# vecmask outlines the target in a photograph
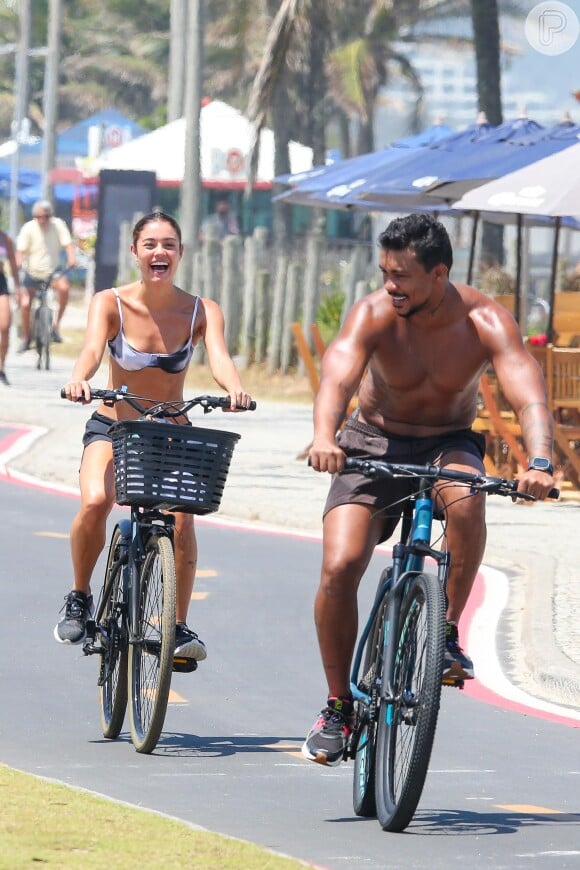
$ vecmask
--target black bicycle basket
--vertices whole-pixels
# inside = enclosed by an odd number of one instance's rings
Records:
[[[111,430],[113,449],[116,500],[119,505],[136,505],[204,515],[216,511],[219,507],[235,444],[241,435],[232,432],[150,421],[132,420],[115,423]]]

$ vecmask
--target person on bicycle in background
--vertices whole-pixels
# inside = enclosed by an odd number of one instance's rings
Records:
[[[34,203],[32,210],[33,219],[22,225],[16,241],[16,258],[18,267],[24,270],[21,282],[22,286],[19,296],[19,305],[21,312],[22,341],[18,352],[24,352],[29,348],[31,339],[30,328],[31,304],[40,285],[58,269],[62,250],[66,251],[67,265],[70,270],[76,266],[75,246],[66,223],[62,219],[54,217],[51,203],[45,199]],[[52,341],[61,342],[60,325],[69,299],[70,283],[65,274],[57,274],[51,282],[58,299],[58,308],[53,328]]]
[[[357,634],[357,588],[376,545],[394,534],[406,490],[398,480],[390,483],[355,473],[342,474],[346,455],[415,464],[425,463],[484,473],[485,439],[471,429],[477,413],[479,376],[492,364],[502,392],[517,415],[530,463],[517,488],[544,500],[554,485],[552,465],[553,423],[540,366],[525,350],[517,323],[502,305],[470,286],[451,282],[452,248],[445,226],[430,216],[416,214],[393,220],[379,237],[382,287],[355,304],[322,359],[320,387],[314,403],[314,433],[309,455],[313,469],[334,474],[324,510],[322,572],[315,600],[315,622],[328,689],[328,701],[307,737],[301,751],[309,759],[337,765],[342,758],[351,727],[352,699],[349,686],[349,671]],[[457,626],[484,554],[486,535],[484,494],[458,498],[456,485],[438,484],[438,499],[446,517],[446,544],[452,557],[447,592],[448,601],[444,674],[456,680],[474,677],[473,663],[459,645]],[[337,437],[349,402],[359,386],[358,406]]]
[[[9,383],[5,373],[5,362],[9,346],[9,340],[11,321],[11,312],[8,280],[6,272],[6,262],[9,266],[14,285],[18,287],[18,268],[15,256],[14,243],[9,235],[0,230],[0,382],[8,387]]]
[[[250,407],[251,396],[243,390],[239,375],[225,345],[223,314],[215,301],[190,295],[173,283],[183,252],[180,226],[172,217],[159,211],[140,218],[133,230],[131,250],[142,276],[129,285],[97,292],[91,301],[83,347],[64,391],[70,401],[90,401],[90,380],[98,371],[106,346],[109,352],[108,389],[117,390],[125,385],[129,392],[153,397],[160,402],[182,402],[185,378],[195,345],[203,339],[211,372],[216,382],[229,394],[231,409]],[[91,577],[106,538],[106,522],[115,501],[112,449],[110,427],[116,420],[136,418],[139,414],[124,402],[108,408],[102,402],[88,420],[83,440],[84,449],[80,469],[81,507],[72,524],[70,537],[74,577],[73,589],[65,596],[64,615],[54,629],[56,641],[77,645],[84,640],[86,622],[92,612]],[[187,625],[187,615],[193,587],[197,556],[193,514],[179,513],[175,516],[176,614],[176,654],[201,661],[206,657],[205,645]],[[186,417],[175,422],[186,424]]]

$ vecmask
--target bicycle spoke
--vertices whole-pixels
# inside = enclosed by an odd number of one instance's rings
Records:
[[[158,740],[164,723],[170,686],[175,640],[175,570],[172,544],[168,538],[163,537],[150,541],[140,577],[140,597],[138,623],[134,628],[134,638],[130,648],[130,667],[132,678],[132,704],[130,710],[131,732],[134,744],[138,752],[152,752]]]
[[[392,697],[381,699],[378,726],[376,780],[377,814],[383,829],[391,831],[401,831],[408,825],[419,802],[426,776],[436,728],[440,697],[444,642],[444,598],[442,589],[437,577],[429,575],[417,575],[402,602],[400,627],[392,682]]]
[[[127,632],[123,592],[122,561],[119,554],[119,547],[121,539],[120,529],[116,526],[112,538],[108,558],[102,597],[104,603],[98,625],[102,650],[98,681],[101,712],[101,725],[103,734],[106,738],[115,739],[121,731],[126,711],[128,691],[127,666],[128,661],[127,644]],[[96,612],[101,613],[100,605]]]

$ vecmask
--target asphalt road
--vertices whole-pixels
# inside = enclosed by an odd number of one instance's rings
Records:
[[[445,689],[430,773],[416,818],[404,835],[383,834],[376,821],[355,818],[351,802],[352,765],[326,770],[303,760],[299,754],[300,743],[325,698],[312,621],[312,601],[319,565],[319,542],[301,536],[230,527],[209,521],[199,521],[200,571],[189,621],[208,644],[208,658],[193,675],[176,675],[164,733],[153,756],[137,755],[125,729],[118,741],[105,741],[100,734],[96,687],[96,661],[53,641],[52,630],[70,581],[68,529],[77,505],[77,497],[59,495],[0,479],[1,612],[0,617],[0,762],[137,805],[158,810],[203,827],[255,842],[328,868],[510,868],[576,868],[580,866],[580,756],[577,727],[483,703],[467,694]],[[369,606],[375,583],[369,576],[361,594],[361,610]],[[383,556],[377,554],[369,573],[376,575]]]

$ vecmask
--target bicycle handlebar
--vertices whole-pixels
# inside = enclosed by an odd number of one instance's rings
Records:
[[[465,483],[470,485],[473,490],[532,501],[536,501],[535,497],[527,493],[517,491],[518,481],[484,475],[474,472],[465,472],[453,469],[449,469],[434,465],[419,465],[391,463],[379,460],[359,459],[352,457],[345,460],[344,474],[350,471],[359,471],[368,476],[376,475],[392,478],[402,477],[413,478],[425,478],[433,480],[445,480]],[[559,499],[560,491],[554,487],[547,496],[551,499]]]
[[[111,406],[120,401],[125,401],[139,413],[150,417],[171,418],[182,416],[195,406],[202,406],[205,414],[219,407],[230,407],[230,400],[228,396],[219,397],[208,395],[201,395],[188,400],[160,402],[154,399],[129,393],[125,386],[117,390],[97,389],[91,388],[90,392],[91,400],[96,399],[101,400],[107,405]],[[256,402],[252,401],[249,407],[237,406],[236,409],[243,411],[256,409]],[[60,395],[63,400],[67,398],[64,388],[61,388]],[[146,407],[143,402],[149,403],[151,405]],[[84,402],[82,397],[78,402]]]

